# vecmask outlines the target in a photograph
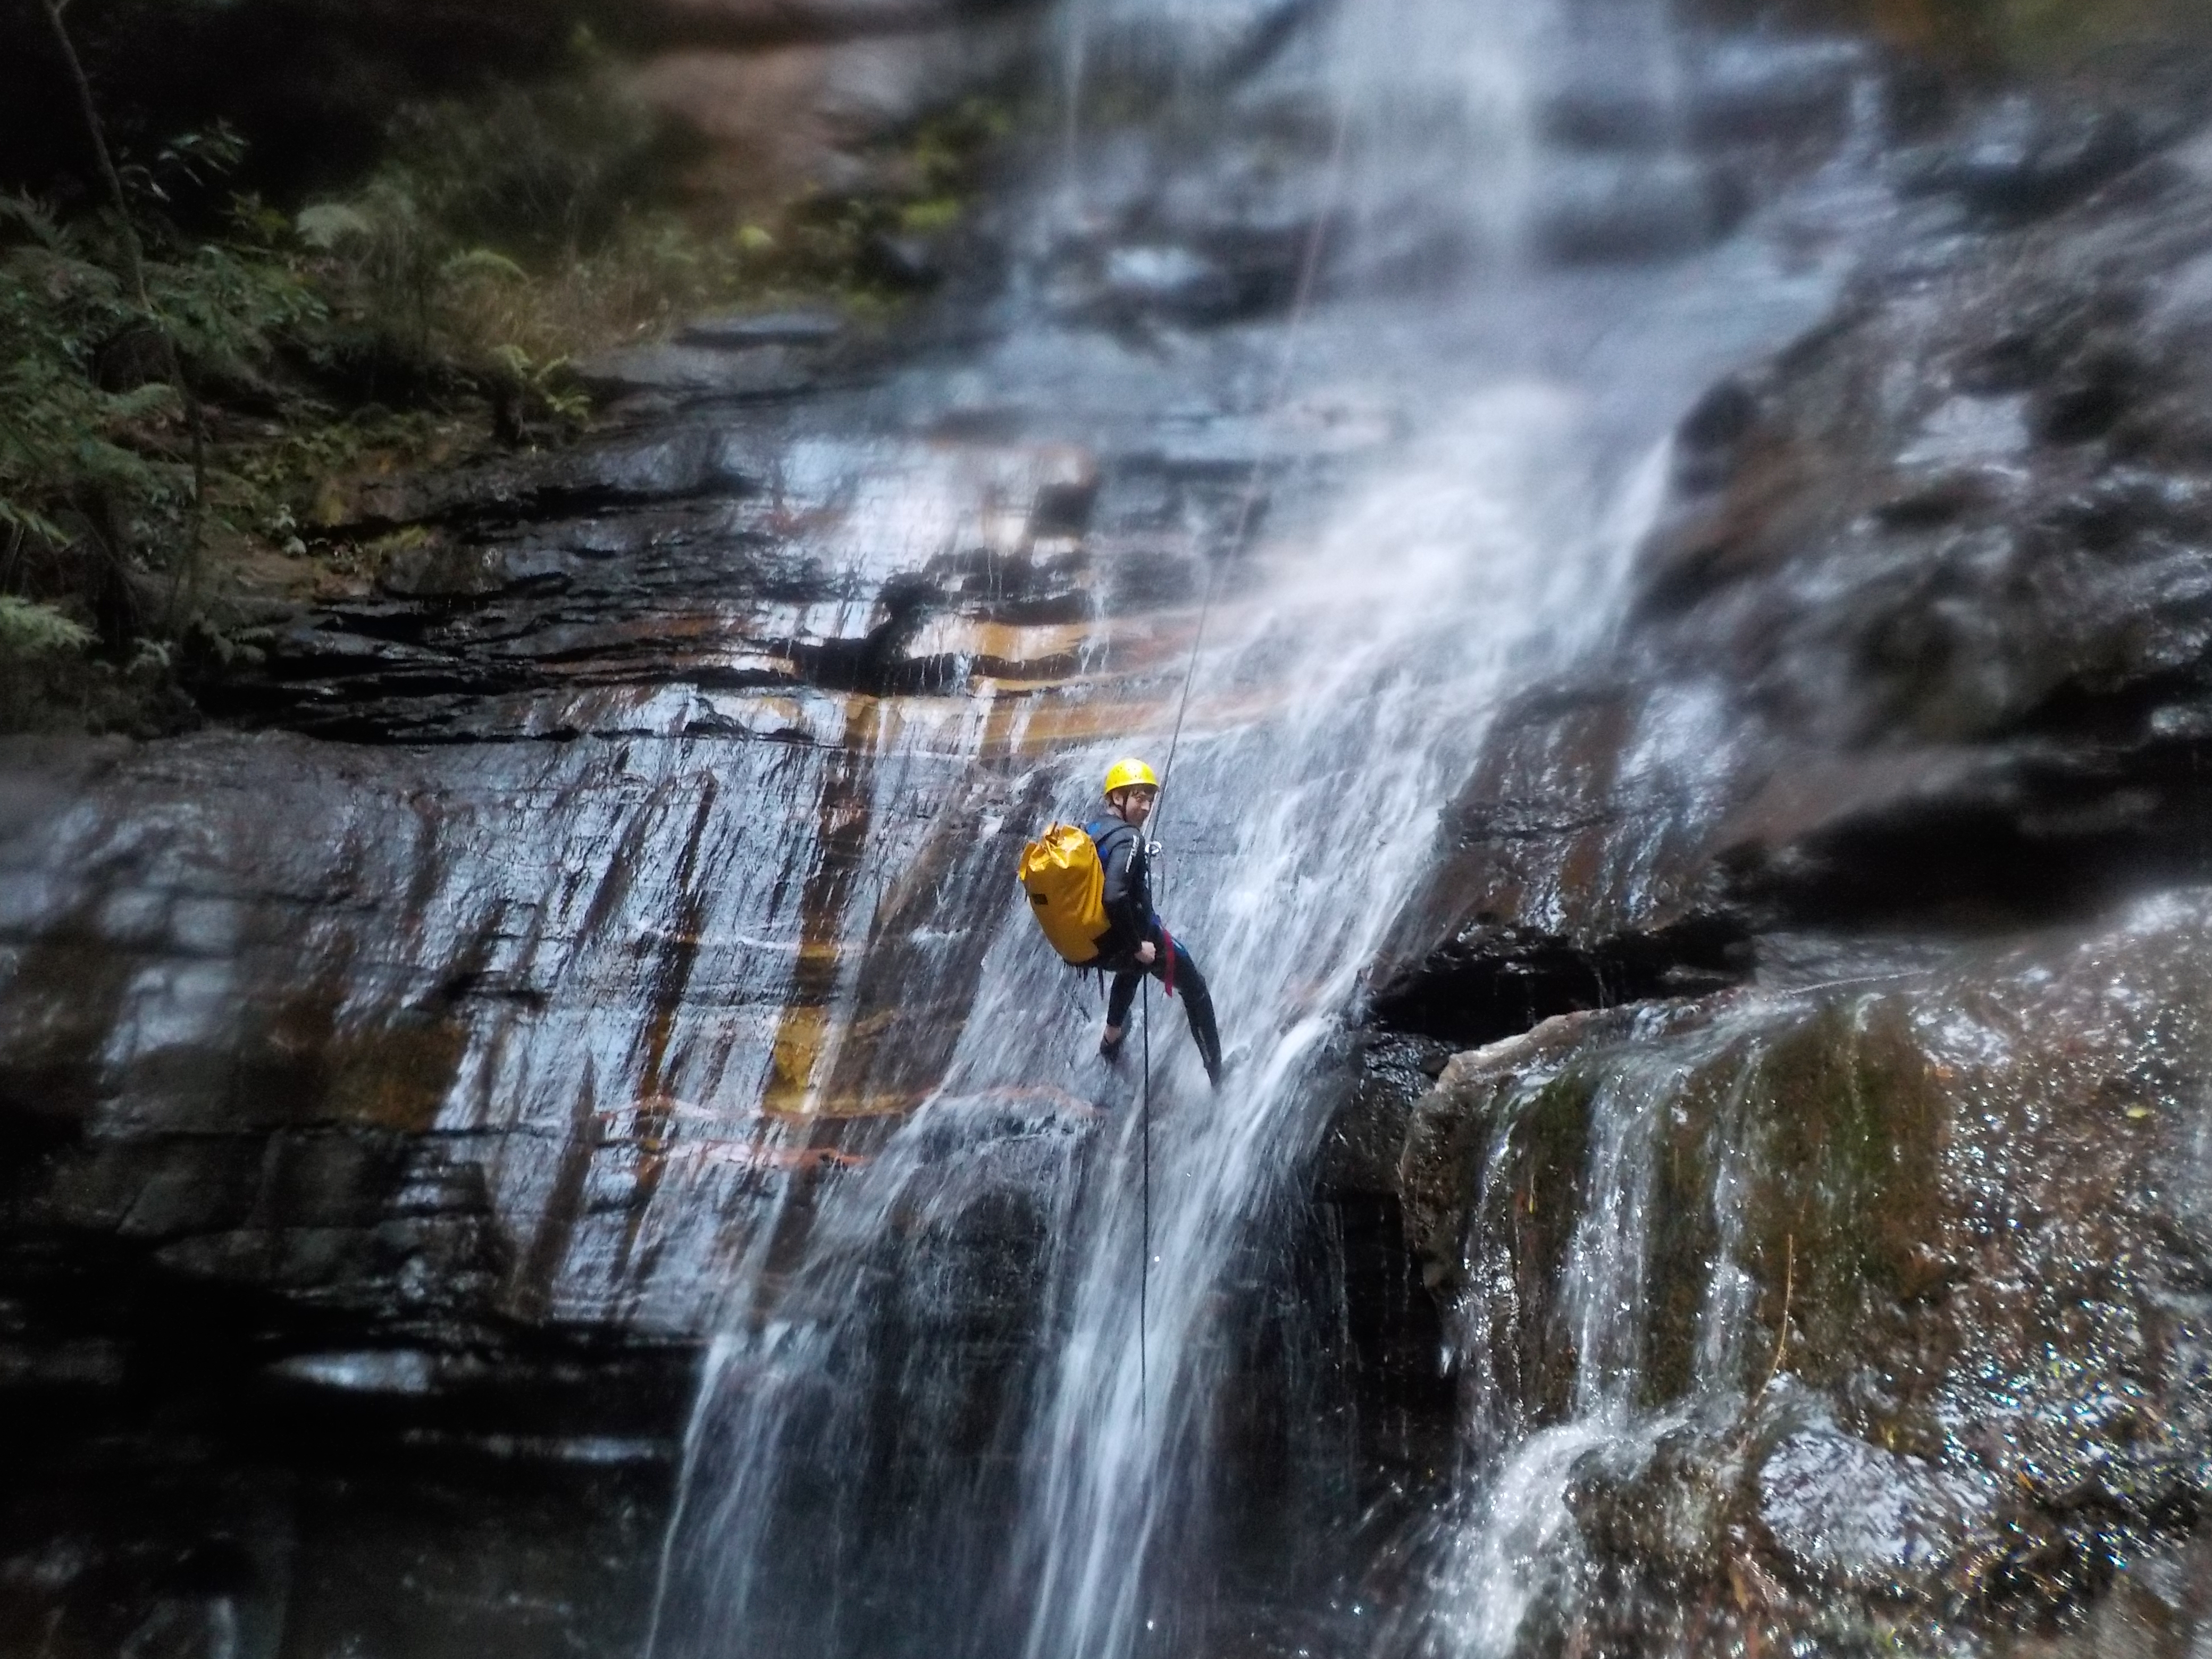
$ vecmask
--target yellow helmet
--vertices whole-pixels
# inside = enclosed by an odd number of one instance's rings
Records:
[[[1159,782],[1150,767],[1139,759],[1126,758],[1115,763],[1106,774],[1103,793],[1109,797],[1118,790],[1135,787],[1148,787],[1157,790]]]

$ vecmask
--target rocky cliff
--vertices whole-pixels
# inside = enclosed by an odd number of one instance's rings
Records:
[[[27,1652],[225,1654],[634,1650],[647,1626],[702,1346],[786,1284],[820,1210],[951,1066],[1022,835],[1057,805],[1037,757],[1164,723],[1212,585],[1231,617],[1267,573],[1207,567],[1259,510],[1306,526],[1417,400],[1261,406],[1325,198],[1311,40],[1255,101],[1251,137],[1194,162],[1190,132],[1102,147],[1087,218],[1037,257],[1030,301],[1084,340],[1021,341],[1026,403],[985,396],[971,313],[920,364],[813,312],[719,319],[592,368],[610,417],[578,452],[368,484],[331,509],[379,562],[346,592],[261,617],[202,688],[222,726],[176,742],[14,743],[0,803],[0,1361],[20,1480],[0,1504],[0,1632]],[[1569,1652],[1798,1642],[2123,1651],[2147,1621],[2187,1640],[2206,1443],[2203,860],[2197,757],[2212,734],[2208,641],[2212,175],[2185,89],[2130,110],[2011,103],[1883,165],[1902,202],[1826,325],[1710,391],[1680,428],[1663,521],[1640,551],[1632,617],[1601,659],[1526,690],[1492,725],[1433,868],[1374,971],[1353,1104],[1280,1249],[1251,1243],[1207,1333],[1255,1382],[1206,1421],[1237,1481],[1227,1576],[1274,1587],[1306,1570],[1296,1502],[1337,1516],[1409,1650],[1449,1641],[1520,1594],[1530,1644]],[[1571,84],[1542,103],[1550,178],[1531,257],[1593,275],[1568,303],[1604,310],[1607,268],[1702,250],[1869,125],[1858,53],[1827,46],[1756,60],[1716,52],[1673,103]],[[895,5],[665,8],[647,83],[747,156],[787,139],[818,160],[825,88],[920,42],[875,106],[896,112],[939,52],[988,73],[1008,14]],[[1042,1085],[983,1101],[943,1201],[892,1209],[862,1268],[880,1286],[934,1245],[973,1282],[890,1307],[888,1330],[962,1385],[1050,1337],[1022,1158],[1095,1107]],[[1383,173],[1364,240],[1318,286],[1420,295],[1478,256],[1415,213],[1432,181]],[[884,1468],[1008,1478],[994,1396],[945,1389],[951,1451],[908,1443],[897,1354],[881,1369]],[[1507,1468],[1558,1499],[1535,1580],[1468,1556]],[[1258,7],[1215,31],[1201,100],[1267,65],[1309,11]],[[1200,713],[1228,727],[1282,699],[1279,652]],[[1818,216],[1767,229],[1784,264],[1823,258]],[[1295,1651],[1240,1607],[1207,1640]],[[1401,361],[1468,348],[1418,320]],[[1344,1597],[1340,1646],[1372,1651],[1362,1601]],[[780,1547],[813,1571],[842,1559],[801,1532]],[[1121,18],[1113,48],[1144,69],[1145,24]]]
[[[1345,1139],[1370,1171],[1391,1145],[1411,1233],[1444,1304],[1480,1492],[1542,1487],[1571,1522],[1519,1583],[1536,1650],[1577,1652],[2012,1643],[2023,1651],[2185,1654],[2204,1638],[2204,1545],[2190,1541],[2206,1494],[2212,1240],[2202,1200],[2212,1131],[2200,1053],[2211,851],[2200,775],[2212,702],[2205,571],[2211,541],[2212,149],[2140,111],[2058,120],[2020,101],[1992,112],[1965,144],[1911,151],[1894,165],[1911,208],[1830,319],[1778,356],[1712,388],[1679,431],[1669,504],[1641,554],[1632,614],[1603,662],[1529,692],[1500,723],[1376,981],[1365,1109],[1383,1113],[1458,1046],[1397,1143],[1370,1118]],[[1432,1567],[1450,1601],[1498,1584],[1449,1553]],[[1534,1435],[1556,1450],[1553,1469],[1495,1461]]]
[[[218,1606],[272,1643],[284,1607],[313,1602],[361,1639],[461,1653],[492,1638],[616,1647],[637,1640],[695,1358],[744,1260],[803,1237],[812,1187],[867,1158],[872,1126],[908,1109],[943,1069],[999,912],[1000,883],[1030,817],[1018,757],[1114,716],[1117,685],[1139,699],[1176,623],[1146,620],[1188,596],[1188,557],[1158,516],[1203,511],[1212,478],[1156,453],[1136,494],[1097,514],[1103,563],[1078,544],[1098,491],[1094,462],[1069,448],[901,429],[852,391],[808,399],[614,430],[586,452],[371,493],[358,510],[405,535],[374,592],[258,633],[220,703],[241,725],[156,744],[15,740],[7,757],[5,1354],[20,1455],[53,1474],[9,1496],[11,1631],[52,1626],[59,1651],[97,1651],[169,1606],[195,1632]],[[1133,623],[1117,673],[1073,674],[1103,591]],[[152,1461],[173,1487],[123,1517],[88,1465],[129,1487]],[[356,1575],[413,1587],[370,1610],[331,1589]],[[834,351],[742,337],[714,361]],[[169,1583],[212,1547],[228,1562],[200,1589]],[[989,914],[950,915],[933,896],[948,884]]]

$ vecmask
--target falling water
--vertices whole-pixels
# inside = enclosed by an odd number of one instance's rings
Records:
[[[1632,493],[1628,512],[1577,524],[1546,465],[1565,448],[1567,411],[1546,392],[1517,387],[1474,401],[1422,459],[1415,488],[1401,475],[1285,568],[1212,674],[1230,684],[1291,661],[1302,682],[1288,708],[1267,719],[1204,732],[1178,763],[1179,857],[1169,899],[1216,964],[1238,1072],[1218,1102],[1203,1097],[1181,1044],[1154,1071],[1165,1100],[1154,1121],[1149,1401],[1141,1387],[1136,1275],[1143,1220],[1133,1124],[1119,1126],[1099,1193],[1071,1240],[1069,1340],[1054,1358],[1025,1452],[1017,1577],[1032,1588],[1027,1654],[1117,1656],[1139,1647],[1148,1555],[1174,1542],[1174,1521],[1205,1461],[1205,1413],[1224,1380],[1206,1324],[1237,1239],[1296,1169],[1319,1127],[1310,1084],[1317,1055],[1430,838],[1436,805],[1466,760],[1470,723],[1435,718],[1437,709],[1481,709],[1523,653],[1562,627],[1574,596],[1605,587],[1650,492]],[[968,1062],[984,1076],[1007,1073],[1066,1035],[1029,1030],[1009,1048],[988,1007]],[[1488,616],[1488,639],[1475,646],[1463,632],[1469,609],[1497,592],[1526,597],[1526,609]],[[1389,548],[1387,586],[1372,581],[1374,550]]]
[[[1680,1406],[1650,1408],[1644,1401],[1647,1281],[1651,1255],[1656,1138],[1689,1073],[1680,1052],[1649,1062],[1636,1055],[1632,1030],[1621,1063],[1602,1079],[1589,1099],[1581,1208],[1558,1279],[1559,1314],[1575,1366],[1564,1419],[1527,1434],[1514,1433],[1522,1402],[1483,1389],[1468,1441],[1477,1449],[1459,1498],[1431,1528],[1441,1556],[1423,1644],[1429,1652],[1482,1659],[1510,1653],[1528,1612],[1575,1558],[1577,1537],[1565,1496],[1571,1474],[1588,1455],[1602,1449],[1638,1458],[1684,1418]],[[1556,1079],[1547,1075],[1528,1079],[1498,1116],[1486,1167],[1496,1180],[1525,1112]],[[1744,1310],[1709,1304],[1700,1368],[1719,1382]],[[1724,1154],[1718,1162],[1723,1189],[1739,1180],[1736,1158]],[[1716,1212],[1735,1214],[1723,1191]]]
[[[945,1084],[866,1171],[816,1218],[805,1269],[770,1316],[732,1335],[711,1376],[673,1561],[665,1650],[945,1651],[945,1629],[922,1641],[855,1626],[846,1605],[884,1570],[862,1560],[867,1508],[894,1504],[865,1480],[877,1391],[890,1389],[912,1421],[978,1408],[966,1354],[931,1337],[978,1267],[960,1232],[980,1194],[1020,1194],[1025,1233],[1044,1261],[1036,1322],[1054,1336],[1009,1365],[983,1431],[1008,1460],[1002,1491],[974,1491],[945,1458],[908,1500],[926,1506],[911,1537],[943,1599],[979,1598],[945,1624],[973,1642],[997,1607],[1021,1609],[1023,1650],[1036,1655],[1130,1653],[1149,1617],[1147,1564],[1170,1547],[1203,1486],[1205,1422],[1226,1358],[1208,1334],[1224,1267],[1322,1127],[1310,1079],[1382,927],[1428,846],[1436,810],[1480,733],[1479,712],[1529,655],[1596,623],[1581,596],[1607,590],[1656,494],[1656,469],[1638,469],[1612,507],[1596,480],[1559,472],[1574,446],[1572,402],[1554,390],[1520,385],[1480,395],[1312,542],[1255,549],[1267,576],[1220,618],[1221,644],[1201,659],[1199,708],[1173,775],[1173,846],[1163,903],[1214,979],[1236,1070],[1219,1095],[1208,1095],[1171,1007],[1153,1003],[1150,1324],[1139,1345],[1143,1211],[1141,1091],[1093,1058],[1097,1018],[1056,988],[1063,973],[1012,905]],[[1049,787],[1059,814],[1079,817],[1114,748],[1055,763]],[[1064,1110],[1010,1107],[1048,1085]],[[1245,718],[1212,716],[1231,704],[1259,705]],[[937,1425],[947,1446],[973,1431]]]
[[[1608,637],[1631,554],[1664,494],[1667,428],[1711,374],[1811,316],[1832,288],[1831,267],[1778,270],[1763,248],[1739,241],[1665,270],[1560,273],[1492,257],[1448,293],[1376,298],[1346,275],[1382,268],[1352,246],[1331,254],[1325,304],[1237,334],[1231,357],[1186,342],[1147,364],[1028,319],[951,399],[1040,404],[1073,381],[1093,401],[1058,410],[1063,433],[1101,446],[1105,475],[1141,469],[1152,431],[1112,448],[1113,417],[1227,367],[1252,392],[1216,422],[1235,473],[1223,497],[1261,492],[1264,531],[1225,510],[1188,537],[1209,572],[1158,635],[1127,636],[1145,692],[1106,737],[1032,763],[971,747],[1033,823],[1089,816],[1104,765],[1122,751],[1163,757],[1187,672],[1193,702],[1167,793],[1161,908],[1213,983],[1233,1069],[1218,1093],[1207,1091],[1174,1005],[1150,994],[1147,1033],[1115,1072],[1097,1059],[1096,992],[1053,959],[998,868],[963,872],[1006,892],[971,1007],[940,1084],[857,1173],[821,1188],[742,1262],[691,1426],[651,1648],[660,1659],[742,1652],[1097,1659],[1191,1650],[1214,1599],[1206,1551],[1219,1412],[1236,1362],[1222,1327],[1234,1263],[1279,1226],[1333,1103],[1326,1051],[1500,699]],[[1413,179],[1439,235],[1497,253],[1526,223],[1534,139],[1530,46],[1548,9],[1389,3],[1349,7],[1277,66],[1275,89],[1321,81],[1353,143],[1311,224],[1352,238],[1402,228]],[[1545,1553],[1560,1525],[1559,1472],[1626,1420],[1637,1370],[1635,1301],[1650,1134],[1663,1080],[1623,1083],[1597,1114],[1600,1204],[1582,1219],[1569,1278],[1583,1356],[1571,1422],[1513,1447],[1457,1512],[1453,1577],[1472,1599],[1449,1650],[1505,1651],[1531,1589],[1519,1566]],[[1418,180],[1450,176],[1465,187],[1441,201]]]

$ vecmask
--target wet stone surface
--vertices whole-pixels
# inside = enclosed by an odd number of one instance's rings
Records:
[[[159,744],[21,740],[0,745],[0,1391],[25,1418],[67,1404],[40,1457],[106,1471],[64,1515],[33,1485],[0,1514],[0,1646],[185,1653],[232,1620],[252,1652],[277,1652],[264,1626],[289,1605],[286,1652],[445,1651],[416,1634],[446,1619],[452,1650],[635,1650],[706,1334],[776,1292],[821,1204],[944,1074],[1007,907],[1005,871],[1052,802],[1036,758],[1155,714],[1186,653],[1205,559],[1233,520],[1248,471],[1216,453],[1216,420],[1188,407],[1173,434],[1066,418],[1055,438],[1021,436],[1029,417],[953,423],[910,409],[878,382],[674,413],[648,401],[577,452],[372,486],[351,509],[389,550],[370,591],[268,623],[247,661],[202,692],[228,725]],[[912,1333],[975,1388],[870,1469],[927,1485],[955,1462],[1006,1468],[1009,1406],[989,1391],[1039,1340],[1031,1194],[1012,1178],[939,1216],[950,1264],[915,1317],[964,1297],[962,1330]],[[1389,1331],[1376,1330],[1377,1390],[1418,1389]],[[878,1277],[891,1282],[927,1241],[892,1231]],[[775,322],[779,349],[815,350],[817,320]],[[1047,1115],[1083,1129],[1095,1114],[1043,1091]],[[135,1519],[123,1497],[143,1478],[154,1495]],[[1363,1269],[1389,1284],[1397,1251]]]
[[[167,745],[10,744],[0,765],[0,1395],[55,1437],[0,1515],[0,1644],[58,1654],[635,1651],[704,1334],[775,1298],[826,1204],[950,1066],[1024,830],[1054,805],[1037,757],[1164,720],[1208,568],[1251,504],[1294,520],[1407,409],[1253,413],[1328,197],[1313,9],[1264,5],[1219,12],[1171,49],[1218,78],[1256,134],[1199,160],[1132,139],[1087,158],[1090,214],[1036,257],[1038,310],[1102,338],[993,404],[958,351],[915,371],[821,319],[708,319],[673,343],[586,366],[619,422],[574,453],[371,487],[347,511],[387,550],[372,587],[245,636],[256,658],[204,690],[227,727]],[[1202,1651],[1296,1652],[1267,1596],[1352,1554],[1400,1606],[1421,1589],[1381,1535],[1449,1507],[1456,1475],[1582,1413],[1585,1369],[1633,1433],[1572,1465],[1560,1498],[1586,1547],[1536,1602],[1528,1642],[1565,1655],[1796,1638],[1844,1650],[1967,1629],[2027,1643],[2103,1594],[2116,1561],[2188,1559],[2206,1435],[2204,1218],[2189,1208],[2205,1048],[2202,900],[1926,975],[1925,943],[1823,928],[2045,923],[2126,860],[2192,872],[2201,668],[2198,266],[2212,245],[2212,165],[2148,129],[2030,127],[1899,167],[1924,204],[1835,324],[1692,413],[1628,638],[1607,672],[1533,689],[1506,712],[1374,981],[1376,1021],[1316,1068],[1358,1099],[1282,1250],[1241,1245],[1207,1313],[1207,1341],[1270,1383],[1211,1402],[1224,1557],[1181,1640]],[[1048,1088],[946,1110],[959,1151],[897,1196],[853,1271],[884,1316],[830,1356],[881,1389],[812,1390],[793,1416],[798,1526],[771,1541],[798,1652],[842,1584],[845,1619],[910,1614],[917,1640],[964,1640],[928,1571],[872,1582],[855,1562],[960,1563],[993,1547],[1022,1450],[1008,1393],[1050,1340],[1040,1259],[1054,1167],[1103,1115]],[[1705,248],[1843,140],[1856,58],[1821,48],[1701,66],[1668,155],[1620,89],[1547,97],[1532,209],[1535,257],[1578,271]],[[1316,289],[1420,290],[1495,251],[1432,213],[1434,172],[1389,175]],[[805,102],[860,61],[841,36],[931,7],[696,8],[702,33],[795,34]],[[657,66],[664,100],[720,101],[763,71],[717,48]],[[1623,1250],[1649,1223],[1627,1295],[1566,1307],[1573,1263]],[[1145,15],[1104,20],[1101,63],[1140,74],[1169,49]],[[1589,1158],[1606,1136],[1650,1188],[1632,1218]],[[1351,1507],[1371,1534],[1323,1540],[1309,1522]],[[1817,987],[1911,971],[1912,986],[1864,994]],[[1259,576],[1228,568],[1218,591],[1233,612]],[[915,1496],[972,1495],[951,1526]],[[1373,1652],[1357,1602],[1334,1635]],[[2149,1565],[2124,1593],[2172,1600]]]
[[[2212,171],[2203,139],[2166,109],[2065,117],[2012,103],[1897,164],[1909,210],[1831,320],[1784,352],[1714,386],[1679,430],[1667,503],[1639,557],[1636,607],[1618,647],[1504,710],[1377,968],[1353,1101],[1337,1137],[1346,1170],[1371,1170],[1376,1142],[1400,1138],[1395,1190],[1446,1320],[1473,1467],[1407,1550],[1430,1576],[1431,1606],[1525,1597],[1515,1650],[1565,1654],[1802,1650],[2190,1656],[2212,1638],[2201,1528],[2212,1449],[2212,1240],[2206,1226],[2206,816],[2200,786],[2211,659],[2197,599],[2207,542],[2206,355],[2195,273],[2212,246]],[[1560,1528],[1502,1567],[1460,1543],[1534,1513]]]
[[[2202,562],[2212,499],[2203,417],[2212,368],[2198,271],[2212,251],[2212,155],[2203,136],[2172,137],[2187,112],[2152,106],[2123,122],[2142,142],[2019,213],[1979,215],[1948,193],[1917,198],[1831,319],[1782,354],[1712,388],[1678,430],[1668,503],[1639,558],[1637,608],[1623,641],[1600,664],[1529,691],[1504,714],[1448,824],[1446,853],[1404,915],[1376,978],[1384,1022],[1413,1031],[1458,1018],[1463,1042],[1514,1030],[1480,1010],[1524,989],[1525,1018],[1698,987],[1659,983],[1666,972],[1748,974],[1747,936],[1784,927],[1984,929],[2087,912],[2147,880],[2191,878],[2206,868],[2203,734],[2212,728]],[[1978,119],[2039,134],[2048,112],[2008,106]],[[1941,155],[1995,156],[1972,123]],[[1546,954],[1582,963],[1585,988],[1542,967]],[[1906,183],[1933,161],[1917,153],[1898,165]]]
[[[1957,1644],[2041,1638],[2106,1598],[2116,1570],[2185,1547],[2203,1504],[2212,1419],[2212,1236],[2203,1203],[2212,906],[2199,890],[2142,902],[2101,927],[1982,952],[1893,986],[1721,997],[1553,1019],[1529,1035],[1455,1058],[1416,1109],[1400,1178],[1430,1280],[1445,1297],[1474,1432],[1525,1434],[1584,1411],[1577,1376],[1592,1352],[1632,1355],[1620,1409],[1650,1415],[1656,1442],[1626,1435],[1580,1461],[1563,1495],[1587,1550],[1534,1618],[1571,1650],[1820,1639],[1868,1651],[1893,1638]],[[1622,1234],[1626,1291],[1602,1328],[1585,1323],[1568,1262],[1601,1194],[1581,1189],[1607,1119],[1625,1114],[1657,1138],[1646,1230]]]

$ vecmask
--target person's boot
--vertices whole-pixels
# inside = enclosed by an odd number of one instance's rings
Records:
[[[1109,1025],[1102,1037],[1098,1050],[1100,1056],[1109,1063],[1118,1062],[1127,1030],[1118,1030]]]
[[[1199,997],[1193,997],[1187,1005],[1190,1034],[1198,1050],[1210,1084],[1218,1087],[1224,1070],[1222,1046],[1210,999],[1201,1000],[1202,989]]]

